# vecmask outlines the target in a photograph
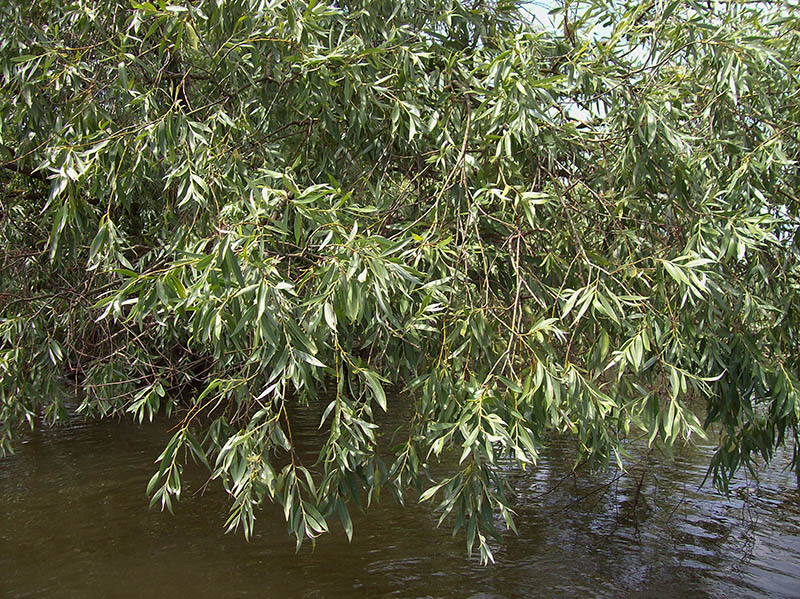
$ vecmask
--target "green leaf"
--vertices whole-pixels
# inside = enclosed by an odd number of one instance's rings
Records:
[[[367,384],[372,392],[374,398],[385,413],[387,409],[387,401],[385,392],[377,375],[369,371],[362,371],[362,375],[363,375]]]
[[[325,320],[328,326],[332,332],[337,333],[337,318],[332,305],[327,301],[323,306]]]

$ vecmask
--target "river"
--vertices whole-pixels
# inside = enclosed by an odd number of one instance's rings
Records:
[[[567,443],[555,440],[536,468],[525,472],[509,468],[507,473],[516,491],[519,536],[509,532],[495,549],[496,564],[485,567],[465,554],[463,537],[452,538],[446,524],[438,530],[428,504],[399,507],[388,498],[354,519],[355,533],[351,544],[337,524],[330,533],[296,553],[279,509],[268,505],[258,515],[254,537],[247,543],[240,534],[222,532],[228,503],[220,485],[212,483],[204,493],[185,493],[172,515],[148,508],[145,487],[169,433],[167,421],[140,427],[125,421],[85,422],[76,418],[61,427],[33,432],[13,455],[0,460],[0,597],[132,597],[249,598],[445,597],[477,599],[523,597],[800,597],[800,499],[792,473],[775,466],[760,473],[758,481],[738,477],[728,498],[701,484],[711,448],[702,445],[681,450],[672,461],[651,453],[622,478],[612,471],[594,476],[568,474],[573,457]],[[316,442],[317,415],[299,416],[294,435],[310,447]]]

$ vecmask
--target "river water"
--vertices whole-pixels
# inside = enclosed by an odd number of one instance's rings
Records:
[[[466,555],[462,536],[453,538],[445,525],[438,530],[428,504],[399,507],[388,498],[354,519],[354,539],[350,544],[338,524],[313,547],[308,543],[296,554],[279,508],[267,505],[258,515],[254,537],[247,543],[239,533],[223,533],[228,503],[219,485],[212,483],[204,493],[185,493],[172,515],[148,508],[145,488],[154,468],[153,462],[169,437],[169,422],[138,426],[122,421],[85,422],[75,419],[56,429],[35,431],[14,455],[0,460],[0,597],[158,597],[222,598],[445,597],[478,599],[522,597],[800,597],[800,498],[792,474],[776,466],[759,474],[758,480],[739,478],[726,499],[702,483],[711,448],[702,446],[684,449],[671,461],[657,455],[644,456],[621,478],[618,473],[568,475],[573,456],[566,442],[555,441],[534,470],[507,470],[516,492],[519,536],[509,532],[495,549],[496,564],[485,567]],[[316,442],[318,415],[298,416],[293,437],[310,448]]]

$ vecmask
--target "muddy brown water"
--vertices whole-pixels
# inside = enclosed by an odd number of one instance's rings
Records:
[[[116,421],[86,422],[76,418],[56,429],[35,431],[12,456],[0,460],[0,597],[118,597],[259,598],[436,597],[480,599],[522,597],[800,597],[800,501],[793,475],[777,466],[761,472],[757,480],[739,477],[726,498],[707,485],[699,489],[711,449],[703,445],[681,450],[673,461],[654,455],[628,473],[567,476],[573,457],[567,443],[555,441],[536,468],[523,472],[509,467],[506,472],[517,494],[515,502],[519,535],[508,532],[494,550],[497,563],[485,567],[465,554],[463,537],[452,537],[446,524],[436,529],[436,517],[427,505],[398,506],[387,497],[354,520],[355,535],[351,544],[338,524],[313,547],[307,543],[297,554],[279,509],[268,505],[258,514],[254,537],[247,543],[240,534],[222,531],[229,503],[219,485],[212,484],[204,494],[185,493],[172,515],[148,508],[145,489],[157,457],[170,435],[167,421],[142,426]],[[298,414],[292,431],[309,449],[316,441],[318,416]]]

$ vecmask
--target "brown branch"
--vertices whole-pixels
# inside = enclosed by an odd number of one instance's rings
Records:
[[[20,164],[16,152],[13,148],[0,144],[0,148],[9,152],[12,158],[11,160],[0,164],[0,167],[26,176],[32,179],[47,183],[48,181],[47,177],[42,173],[31,169]]]

